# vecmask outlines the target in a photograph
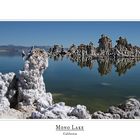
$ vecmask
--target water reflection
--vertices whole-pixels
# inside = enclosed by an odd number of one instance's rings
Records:
[[[121,58],[123,59],[118,59],[114,62],[115,68],[116,66],[116,71],[118,74],[120,76],[126,73],[127,71],[128,70],[132,68],[132,67],[136,65],[136,63],[140,61],[140,58]]]
[[[70,59],[74,64],[75,61],[80,68],[89,67],[87,68],[92,69],[95,62],[94,58],[93,60],[90,58],[84,58],[84,59],[81,57],[77,57],[79,56],[75,57],[77,56],[73,57],[69,57]]]
[[[62,61],[64,57],[64,55],[58,54],[59,55],[56,55],[52,56],[54,55],[49,56],[49,58],[54,60],[55,61],[60,61],[61,60]]]
[[[80,68],[88,67],[90,70],[93,69],[95,63],[97,62],[98,66],[98,71],[101,76],[106,75],[110,73],[114,65],[115,69],[115,70],[118,74],[118,76],[124,75],[127,71],[128,70],[132,68],[132,67],[136,65],[136,63],[140,61],[140,58],[111,58],[107,57],[103,59],[94,59],[91,57],[83,57],[76,55],[70,55],[72,56],[67,56],[65,57],[69,58],[72,63],[76,63]],[[64,60],[62,59],[66,56],[64,55],[60,55],[60,54],[56,56],[51,56],[49,57],[55,61],[62,60]]]
[[[98,67],[98,72],[99,72],[101,76],[106,75],[111,72],[113,63],[113,60],[109,58],[105,58],[107,59],[97,59]]]

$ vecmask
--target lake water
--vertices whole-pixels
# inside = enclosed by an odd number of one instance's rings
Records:
[[[54,59],[49,59],[49,65],[48,69],[44,72],[44,80],[46,84],[47,91],[53,93],[54,102],[58,102],[63,101],[68,105],[74,106],[78,104],[82,104],[87,106],[88,110],[91,112],[99,110],[106,111],[107,108],[112,105],[116,105],[123,102],[130,97],[134,97],[138,99],[140,98],[140,65],[139,61],[125,59],[114,62],[110,60],[96,60],[85,62],[73,61],[75,60],[65,57],[64,58]],[[14,72],[18,74],[18,72],[23,66],[23,61],[21,56],[13,55],[10,56],[5,54],[0,56],[0,72],[4,73],[9,72]]]

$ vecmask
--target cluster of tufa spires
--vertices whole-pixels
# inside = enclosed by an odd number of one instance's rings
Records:
[[[91,41],[88,45],[82,44],[81,44],[78,46],[72,44],[69,49],[64,49],[62,45],[61,46],[57,45],[54,45],[54,47],[49,49],[49,55],[52,56],[65,55],[73,57],[88,57],[92,59],[95,58],[104,58],[108,57],[115,58],[133,58],[140,57],[140,48],[136,46],[131,46],[133,45],[129,44],[126,38],[119,37],[119,39],[115,42],[117,43],[114,48],[112,45],[112,41],[108,36],[102,35],[98,42],[99,44],[99,46],[97,47],[94,46],[92,42]]]

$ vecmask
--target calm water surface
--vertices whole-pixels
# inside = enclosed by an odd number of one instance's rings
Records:
[[[98,110],[106,111],[107,108],[111,105],[116,105],[120,103],[125,101],[128,97],[134,97],[138,99],[140,98],[140,63],[138,62],[132,67],[128,60],[128,65],[122,65],[125,67],[121,71],[117,72],[118,71],[115,65],[109,64],[107,68],[107,73],[104,63],[99,63],[95,60],[90,68],[88,67],[84,67],[80,64],[76,62],[72,62],[69,58],[63,57],[65,58],[54,61],[54,59],[49,59],[49,65],[48,69],[44,72],[44,78],[46,85],[47,90],[53,94],[54,100],[56,102],[64,101],[68,105],[73,105],[81,104],[86,105],[88,109],[92,112]],[[0,56],[0,72],[4,73],[9,72],[14,72],[18,74],[18,72],[23,66],[23,61],[21,57],[16,55],[10,56],[5,54]]]

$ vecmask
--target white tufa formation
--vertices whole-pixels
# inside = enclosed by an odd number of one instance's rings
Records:
[[[18,100],[21,108],[21,104],[26,105],[32,105],[35,103],[36,103],[41,106],[47,106],[52,105],[52,96],[50,93],[46,93],[45,83],[44,83],[43,79],[43,75],[42,75],[44,71],[48,66],[48,56],[45,50],[39,49],[33,49],[30,54],[27,56],[24,67],[24,70],[19,72],[19,78],[18,91],[18,95],[19,93]]]

